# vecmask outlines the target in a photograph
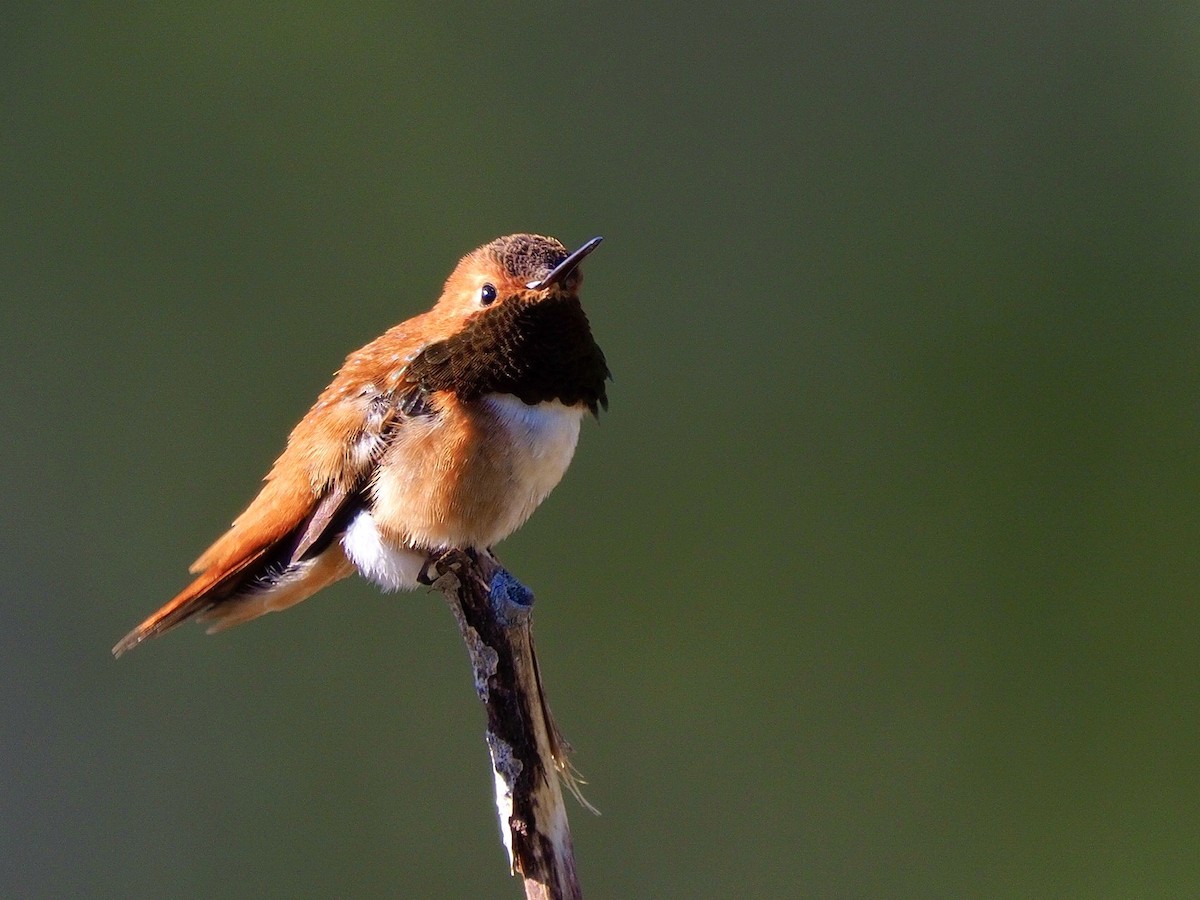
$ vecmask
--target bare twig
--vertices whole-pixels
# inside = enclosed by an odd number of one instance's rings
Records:
[[[567,758],[570,748],[560,736],[546,702],[539,675],[531,631],[532,593],[512,576],[488,553],[451,551],[430,562],[435,586],[444,596],[455,615],[471,659],[476,689],[487,711],[487,742],[495,774],[496,801],[502,835],[513,872],[523,877],[527,899],[572,900],[582,896],[576,872],[573,847],[559,779],[578,797],[577,784]]]

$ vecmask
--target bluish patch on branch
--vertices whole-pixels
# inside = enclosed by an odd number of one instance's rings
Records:
[[[489,599],[498,620],[506,627],[510,627],[527,623],[531,615],[534,598],[533,593],[504,569],[500,569],[493,576],[489,585]]]

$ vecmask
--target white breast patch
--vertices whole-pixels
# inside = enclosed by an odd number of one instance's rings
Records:
[[[504,426],[511,444],[514,484],[518,496],[514,496],[513,513],[516,520],[506,533],[510,533],[523,522],[560,481],[570,462],[577,444],[584,409],[580,406],[569,407],[556,400],[530,406],[509,394],[491,394],[483,400]]]

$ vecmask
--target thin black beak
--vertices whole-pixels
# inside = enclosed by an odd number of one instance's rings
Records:
[[[532,281],[527,284],[527,289],[536,290],[551,286],[563,280],[575,270],[584,258],[597,248],[602,241],[603,237],[597,236],[587,242],[569,255],[541,280]]]

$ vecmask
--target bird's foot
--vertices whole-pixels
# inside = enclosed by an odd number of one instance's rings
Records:
[[[463,572],[470,568],[477,560],[477,556],[474,551],[468,549],[451,548],[431,553],[426,559],[418,573],[417,580],[421,585],[432,586],[441,578],[449,574],[461,580]]]

